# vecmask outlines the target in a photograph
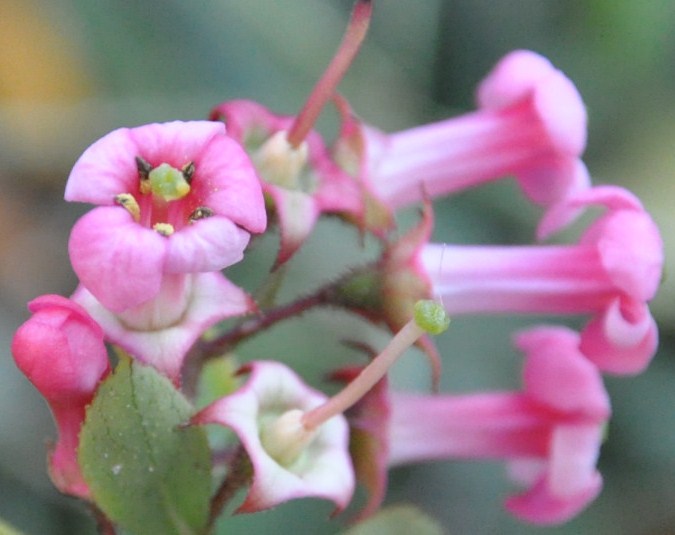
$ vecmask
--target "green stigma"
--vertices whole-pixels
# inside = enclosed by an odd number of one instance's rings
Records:
[[[177,169],[166,163],[163,163],[156,167],[149,172],[148,177],[150,184],[150,190],[153,195],[161,198],[166,201],[174,201],[185,197],[190,191],[190,185],[186,180],[182,171]]]
[[[414,306],[414,318],[416,325],[429,334],[436,335],[440,334],[446,330],[450,323],[450,318],[442,305],[434,300],[418,300]]]

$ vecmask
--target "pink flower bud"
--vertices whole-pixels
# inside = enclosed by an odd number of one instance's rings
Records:
[[[90,494],[77,463],[77,450],[79,431],[85,415],[85,408],[92,400],[99,383],[110,370],[101,327],[77,304],[59,295],[45,295],[30,302],[28,306],[33,316],[16,331],[12,344],[12,351],[16,364],[44,397],[49,405],[57,425],[59,438],[50,455],[49,463],[52,480],[62,492],[86,498]]]

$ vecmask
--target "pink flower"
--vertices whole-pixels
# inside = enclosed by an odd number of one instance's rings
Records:
[[[504,459],[509,463],[512,476],[528,487],[524,492],[506,499],[506,508],[525,521],[541,524],[553,524],[567,521],[588,505],[601,492],[602,480],[596,466],[605,426],[610,414],[609,400],[598,371],[579,350],[579,337],[575,332],[562,328],[542,327],[519,334],[516,345],[526,353],[523,392],[500,392],[466,395],[424,395],[392,393],[386,403],[383,389],[378,392],[380,399],[372,416],[389,419],[386,425],[378,424],[367,418],[367,407],[362,407],[356,421],[363,430],[381,434],[372,465],[377,466],[378,457],[386,456],[389,466],[439,459]],[[381,472],[381,480],[387,476]]]
[[[28,308],[34,315],[16,331],[12,344],[12,351],[16,364],[44,397],[49,405],[57,426],[59,438],[49,457],[50,474],[54,483],[62,492],[84,498],[89,498],[89,490],[82,476],[77,460],[77,450],[80,428],[85,416],[85,408],[92,400],[99,383],[110,371],[102,330],[83,308],[66,298],[55,295],[45,295],[30,302]]]
[[[247,314],[255,309],[252,299],[242,290],[230,282],[220,272],[183,275],[168,274],[164,277],[160,291],[152,300],[119,313],[112,312],[104,306],[82,285],[74,292],[73,299],[85,308],[104,330],[107,339],[118,345],[137,359],[154,367],[178,384],[184,359],[191,346],[209,327],[226,318]]]
[[[333,501],[339,511],[349,503],[354,489],[354,475],[348,451],[349,432],[346,420],[342,415],[332,417],[309,434],[300,429],[300,440],[294,443],[293,438],[301,425],[300,415],[324,403],[326,396],[306,386],[296,374],[284,365],[276,362],[259,361],[250,365],[251,374],[247,383],[235,393],[216,401],[198,413],[191,421],[196,424],[218,424],[231,428],[237,435],[247,453],[253,467],[253,479],[244,503],[238,508],[237,512],[254,512],[270,508],[288,500],[306,497],[316,497]]]
[[[606,206],[607,212],[585,231],[577,245],[508,246],[465,246],[430,244],[422,247],[418,260],[432,284],[434,294],[441,296],[450,314],[504,313],[589,314],[593,317],[582,333],[581,350],[603,370],[614,373],[637,373],[644,369],[655,352],[657,343],[657,328],[646,304],[654,295],[660,281],[663,260],[662,243],[657,227],[636,198],[621,188],[607,186],[587,190],[552,208],[541,223],[540,233],[547,234],[569,221],[580,208],[592,205]]]
[[[115,312],[138,306],[154,297],[159,291],[165,274],[217,271],[241,260],[251,232],[258,233],[265,229],[266,221],[263,199],[253,166],[242,149],[225,135],[224,124],[215,122],[196,121],[165,123],[118,129],[98,140],[83,153],[72,170],[66,188],[65,199],[101,205],[82,217],[72,230],[69,247],[73,267],[84,286],[105,306]]]
[[[529,198],[538,204],[549,205],[587,186],[589,181],[587,170],[579,158],[585,148],[586,138],[586,111],[578,91],[570,80],[541,56],[529,51],[517,50],[505,56],[479,86],[477,96],[480,110],[462,116],[388,135],[365,126],[360,133],[361,143],[355,145],[363,159],[361,179],[382,203],[394,209],[415,203],[427,196],[434,197],[445,195],[489,181],[513,175]],[[352,139],[358,138],[351,128]]]
[[[299,147],[291,147],[285,137],[296,119],[292,116],[282,116],[274,114],[261,105],[251,101],[238,100],[221,103],[211,112],[211,119],[223,120],[227,126],[229,135],[247,149],[256,166],[263,190],[272,199],[279,222],[281,237],[281,246],[276,265],[286,262],[308,237],[321,213],[343,213],[355,215],[361,212],[361,193],[357,184],[331,160],[321,136],[312,129]]]

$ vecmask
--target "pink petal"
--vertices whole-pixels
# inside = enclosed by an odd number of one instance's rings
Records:
[[[480,107],[491,109],[502,108],[528,97],[538,82],[548,76],[554,69],[550,61],[538,54],[527,50],[515,50],[503,57],[481,83],[477,91],[477,101]]]
[[[116,312],[139,305],[156,295],[159,290],[166,251],[166,239],[152,230],[142,227],[135,222],[130,214],[123,207],[114,206],[110,207],[99,207],[84,215],[75,225],[72,230],[69,243],[69,252],[73,268],[83,285],[90,291],[107,307]]]
[[[277,266],[286,262],[300,247],[308,237],[313,229],[319,214],[319,207],[313,197],[301,191],[293,191],[269,185],[265,190],[273,197],[277,211],[281,235],[281,247],[276,262]]]
[[[583,152],[586,142],[586,110],[576,87],[563,73],[553,67],[548,60],[530,51],[519,50],[510,53],[500,61],[492,72],[481,84],[478,90],[478,102],[483,107],[494,109],[512,105],[523,99],[532,98],[537,115],[548,135],[560,151],[571,156],[578,156]]]
[[[539,161],[529,162],[527,167],[518,170],[517,178],[526,195],[534,202],[546,206],[550,205],[590,186],[590,178],[587,168],[579,158],[554,158],[548,155]],[[563,221],[558,224],[565,224],[572,220],[582,210],[578,209],[565,214],[569,221]]]
[[[74,165],[66,184],[65,197],[66,201],[76,201],[102,205],[112,205],[115,201],[115,196],[121,193],[132,193],[137,191],[139,178],[135,158],[138,154],[138,150],[131,136],[129,128],[120,128],[106,135],[87,148]]]
[[[603,438],[603,426],[596,424],[576,424],[560,425],[554,430],[552,439],[548,475],[548,484],[553,494],[562,498],[572,498],[577,495],[582,494],[589,488],[593,488],[598,477],[596,466]]]
[[[215,214],[224,216],[253,233],[264,232],[266,225],[266,214],[261,187],[252,162],[238,143],[226,136],[215,136],[208,144],[197,161],[196,178],[193,183],[195,196],[203,200],[203,204],[213,210]]]
[[[541,240],[545,239],[569,225],[586,207],[597,205],[603,206],[610,210],[629,210],[644,211],[639,199],[626,189],[616,186],[596,186],[591,188],[582,188],[567,198],[549,208],[540,221],[537,231],[537,238]]]
[[[578,514],[599,495],[602,487],[602,477],[596,472],[590,485],[582,492],[572,497],[564,498],[553,495],[548,487],[546,479],[542,478],[539,482],[526,492],[522,494],[508,498],[505,502],[505,507],[513,514],[521,519],[535,524],[546,525],[551,525],[564,523]]]
[[[576,332],[560,327],[540,327],[520,333],[516,338],[516,346],[526,353],[524,376],[525,388],[529,395],[537,401],[556,410],[572,413],[577,412],[598,418],[606,418],[609,413],[609,399],[604,387],[602,379],[596,368],[579,349],[579,337]]]
[[[180,170],[187,162],[198,160],[204,149],[214,136],[225,134],[225,127],[221,122],[203,121],[175,121],[167,123],[157,123],[140,126],[129,130],[131,137],[137,148],[137,154],[132,154],[132,161],[134,156],[140,156],[154,167],[166,163]]]
[[[602,370],[606,372],[618,374],[634,374],[641,373],[648,365],[655,353],[658,345],[658,328],[646,304],[639,302],[630,302],[622,303],[620,299],[616,299],[607,308],[604,314],[597,316],[587,324],[581,335],[581,342],[580,347],[584,354]]]
[[[192,279],[188,306],[179,322],[174,322],[164,327],[160,326],[151,330],[147,329],[147,322],[140,319],[137,325],[130,323],[127,317],[123,319],[107,310],[86,288],[80,286],[72,297],[79,303],[101,324],[109,340],[117,344],[139,360],[154,367],[176,382],[179,382],[180,374],[185,355],[192,345],[206,330],[217,322],[230,317],[244,315],[252,311],[254,304],[246,293],[219,273],[201,273],[188,276]]]
[[[345,419],[341,416],[332,418],[320,427],[316,436],[303,453],[302,457],[288,467],[282,466],[268,455],[260,441],[260,423],[263,417],[273,415],[295,408],[308,410],[322,403],[326,399],[324,395],[306,386],[294,372],[280,363],[260,361],[253,363],[251,376],[245,385],[232,395],[219,399],[196,415],[191,422],[201,424],[216,423],[229,427],[237,434],[247,452],[253,466],[253,479],[250,490],[238,512],[255,512],[273,507],[291,499],[306,497],[317,497],[333,501],[339,510],[344,508],[351,498],[354,488],[354,476],[348,452],[348,427]]]
[[[225,217],[218,215],[198,220],[169,236],[167,243],[167,254],[164,269],[170,273],[179,273],[215,271],[219,271],[243,259],[243,253],[249,241],[250,235]]]
[[[614,283],[633,299],[647,301],[654,297],[661,280],[663,264],[663,243],[657,226],[646,212],[634,210],[620,210],[610,213],[596,222],[584,235],[583,242],[596,242],[604,266]]]

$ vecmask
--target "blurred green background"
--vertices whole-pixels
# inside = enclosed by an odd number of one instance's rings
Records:
[[[45,473],[45,450],[54,433],[47,407],[14,367],[8,348],[13,331],[26,317],[25,302],[42,293],[69,294],[77,284],[69,266],[66,247],[70,226],[86,208],[63,203],[62,192],[70,168],[85,146],[114,128],[164,120],[205,118],[214,104],[231,98],[252,98],[281,113],[295,113],[338,44],[351,6],[348,0],[48,0],[0,0],[0,333],[3,350],[0,362],[0,515],[29,534],[79,535],[96,532],[83,506],[54,492]],[[376,0],[373,25],[363,50],[340,89],[363,119],[390,132],[472,109],[473,88],[501,56],[515,48],[530,48],[547,56],[577,84],[589,109],[589,143],[585,158],[595,181],[624,184],[638,194],[661,226],[669,257],[673,248],[675,181],[675,1],[634,2],[607,0]],[[675,305],[675,282],[667,265],[664,285],[653,305],[662,333],[661,349],[650,370],[637,378],[607,379],[615,413],[599,464],[606,481],[604,493],[585,513],[564,527],[545,529],[550,534],[675,534]],[[500,463],[446,462],[393,470],[388,502],[412,501],[440,521],[449,534],[527,534],[545,531],[520,524],[501,511],[501,499],[513,489]],[[510,348],[509,333],[536,318],[460,318],[438,341],[444,356],[443,391],[517,387],[521,358]],[[355,317],[322,311],[280,327],[241,348],[241,358],[278,358],[290,363],[317,386],[324,371],[361,358],[338,343],[345,336],[382,343],[385,337]],[[437,202],[436,241],[476,243],[530,243],[538,212],[524,201],[512,183],[504,182]],[[339,273],[349,258],[368,256],[356,249],[354,232],[331,220],[322,224],[291,267],[282,299]],[[224,519],[219,533],[336,533],[342,526],[327,521],[331,505],[303,500],[264,514]],[[274,255],[275,239],[265,239],[244,268],[235,267],[228,274],[249,289]],[[395,367],[393,381],[400,387],[421,389],[428,383],[420,355],[412,355]],[[335,132],[335,116],[328,111],[320,126],[329,137]],[[411,223],[413,211],[401,219]]]

